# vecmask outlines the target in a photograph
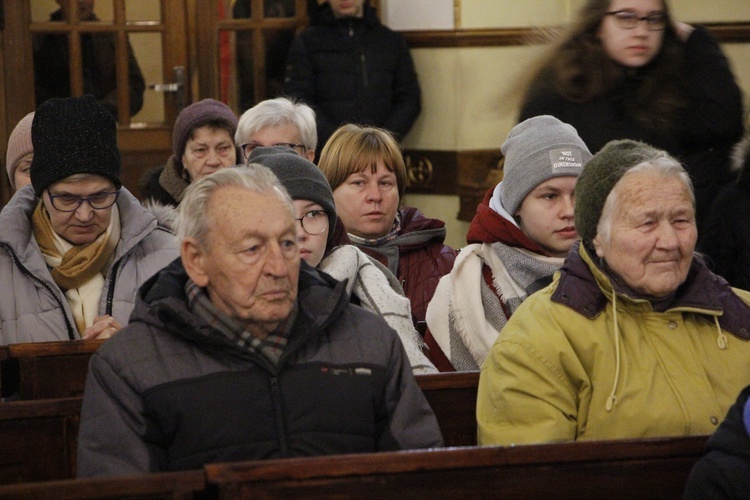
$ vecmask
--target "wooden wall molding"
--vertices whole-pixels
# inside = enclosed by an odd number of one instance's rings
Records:
[[[502,156],[499,150],[487,150],[453,151],[419,150],[405,150],[404,155],[407,171],[407,194],[458,195],[460,200],[459,220],[470,221],[475,213],[477,204],[482,201],[486,191],[497,184],[502,178]]]
[[[402,32],[411,48],[449,48],[517,46],[541,43],[545,37],[540,36],[540,30],[536,28],[504,28],[500,29],[475,29],[406,31]],[[740,22],[712,23],[699,23],[709,29],[718,40],[723,43],[745,43],[750,42],[750,20]],[[555,28],[544,28],[545,32],[554,32]]]

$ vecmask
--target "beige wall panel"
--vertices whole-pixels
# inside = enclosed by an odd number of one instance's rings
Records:
[[[670,5],[673,16],[677,19],[686,22],[733,22],[750,20],[750,2],[746,0],[671,0]]]
[[[460,28],[465,29],[498,28],[529,26],[541,26],[556,25],[566,22],[572,16],[571,5],[575,3],[568,0],[460,0]]]
[[[456,114],[457,102],[463,101],[464,97],[459,94],[458,87],[460,80],[457,74],[459,51],[452,49],[415,49],[412,54],[422,91],[422,112],[404,141],[405,147],[413,149],[452,150],[458,149],[456,130]]]
[[[422,195],[410,194],[404,197],[404,204],[411,206],[418,207],[427,217],[439,219],[445,221],[447,231],[446,244],[454,248],[460,248],[466,245],[466,235],[470,223],[457,220],[457,216],[459,209],[459,196],[435,195]]]
[[[507,47],[473,48],[460,50],[460,67],[458,72],[460,84],[458,92],[462,99],[458,107],[458,150],[465,150],[499,148],[508,132],[516,122],[518,110],[517,104],[510,100],[519,80],[539,58],[543,50],[542,46],[510,46]]]

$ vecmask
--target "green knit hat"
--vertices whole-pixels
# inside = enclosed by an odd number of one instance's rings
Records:
[[[587,249],[593,250],[592,242],[597,234],[597,228],[606,199],[614,187],[627,171],[636,166],[655,157],[661,153],[658,149],[641,142],[630,140],[616,140],[608,143],[585,165],[582,172],[578,178],[575,188],[575,209],[574,213],[576,230]]]

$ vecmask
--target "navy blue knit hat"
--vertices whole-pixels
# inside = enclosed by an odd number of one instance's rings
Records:
[[[117,144],[116,125],[112,114],[91,95],[80,97],[56,98],[48,100],[39,106],[34,116],[31,129],[32,142],[34,154],[30,169],[31,182],[37,196],[41,196],[42,191],[53,183],[75,174],[87,173],[100,175],[112,180],[118,189],[121,185],[120,175],[121,159]]]

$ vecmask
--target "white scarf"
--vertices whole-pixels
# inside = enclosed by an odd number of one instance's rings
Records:
[[[343,245],[336,248],[318,265],[318,269],[341,281],[347,280],[347,293],[358,298],[362,306],[384,318],[387,323],[397,332],[405,349],[414,374],[437,373],[437,370],[420,349],[423,343],[412,322],[410,300],[391,286],[385,273],[390,271],[382,267],[377,267],[366,254],[353,245]]]

